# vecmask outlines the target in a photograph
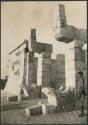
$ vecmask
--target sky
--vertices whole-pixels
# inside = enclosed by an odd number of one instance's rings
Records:
[[[36,28],[37,30],[37,41],[39,42],[43,42],[47,43],[54,44],[54,51],[57,51],[58,49],[58,53],[63,53],[64,49],[64,44],[59,42],[55,40],[54,28],[55,24],[55,20],[54,15],[58,7],[58,5],[59,3],[65,5],[65,10],[67,21],[68,24],[73,25],[81,29],[86,29],[87,25],[87,20],[86,1],[55,1],[49,2],[51,1],[43,2],[38,2],[40,1],[34,2],[20,2],[16,1],[14,2],[1,2],[1,75],[3,76],[5,73],[7,62],[8,53],[11,51],[26,39],[29,39],[30,31],[31,28]]]

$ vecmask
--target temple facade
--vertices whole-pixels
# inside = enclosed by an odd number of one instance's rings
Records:
[[[57,51],[56,59],[52,59],[52,54],[54,53],[53,48],[53,44],[43,43],[38,42],[36,37],[36,29],[32,28],[30,34],[30,38],[29,40],[25,40],[24,42],[11,52],[10,51],[9,55],[12,59],[14,54],[14,62],[13,60],[10,64],[10,72],[11,75],[13,71],[13,76],[17,77],[19,79],[19,77],[21,80],[20,84],[22,84],[27,92],[28,96],[30,93],[30,89],[33,83],[37,85],[37,86],[46,87],[51,87],[57,89],[62,85],[63,89],[67,89],[72,88],[70,89],[76,88],[76,84],[77,84],[76,80],[77,74],[79,71],[83,71],[85,79],[86,79],[86,69],[87,67],[86,62],[87,58],[86,54],[87,54],[86,50],[84,50],[82,49],[84,45],[87,41],[86,34],[86,30],[77,29],[76,27],[72,26],[67,24],[67,22],[65,14],[65,8],[63,5],[59,4],[59,8],[58,12],[59,14],[56,26],[55,35],[55,39],[59,42],[63,42],[66,44],[66,48],[65,53],[59,54]],[[7,85],[7,86],[11,84],[10,83],[8,80]],[[15,60],[15,56],[17,60],[18,59],[18,64],[17,61]],[[15,83],[17,83],[19,84],[19,80]],[[11,76],[10,74],[9,78],[9,80]],[[20,73],[21,75],[22,73],[21,77],[20,77]],[[20,58],[19,55],[20,55],[21,55]],[[13,68],[11,68],[12,65]],[[15,73],[14,71],[15,69]]]

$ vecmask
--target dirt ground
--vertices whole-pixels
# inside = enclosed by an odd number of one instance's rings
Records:
[[[68,112],[67,112],[48,114],[44,116],[42,115],[33,116],[29,118],[25,116],[25,115],[24,111],[25,107],[38,104],[39,100],[40,101],[39,99],[31,100],[27,100],[20,102],[6,102],[6,97],[2,97],[1,100],[1,124],[5,124],[3,125],[8,124],[87,124],[87,115],[86,115],[83,117],[78,117],[78,116],[80,112],[79,110]],[[46,99],[42,99],[42,101],[41,99],[42,103],[46,103],[47,102]],[[87,113],[87,110],[85,110],[85,113]]]

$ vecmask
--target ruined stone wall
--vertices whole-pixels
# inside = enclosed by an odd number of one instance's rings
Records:
[[[32,56],[31,58],[29,54],[28,68],[28,85],[30,89],[30,87],[34,82],[36,85],[37,81],[37,68],[38,62],[38,58],[33,56],[34,55],[30,55]]]
[[[65,87],[65,55],[63,54],[58,54],[56,58],[56,83],[58,86],[59,88],[61,84],[62,86],[63,84],[64,89]]]
[[[51,59],[51,86],[52,88],[56,88],[56,67],[57,69],[56,64],[56,60],[55,59]]]
[[[59,85],[63,85],[65,88],[65,55],[63,54],[58,54],[56,59],[51,59],[51,54],[47,52],[43,52],[41,56],[39,58],[35,57],[33,57],[33,61],[30,65],[29,63],[29,80],[31,77],[31,81],[29,81],[29,85],[31,83],[32,85],[33,81],[35,83],[37,83],[37,79],[38,80],[38,84],[40,84],[41,83],[43,87],[50,87],[58,89],[61,86]],[[39,64],[39,72],[38,71],[38,62]],[[38,72],[39,74],[38,76]]]
[[[56,60],[52,59],[51,60],[51,87],[58,89],[61,85],[65,88],[65,80],[66,82],[65,75],[65,55],[63,54],[58,54],[56,58]]]

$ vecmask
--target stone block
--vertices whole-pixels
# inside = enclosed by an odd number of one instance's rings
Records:
[[[43,88],[44,86],[49,87],[50,85],[50,78],[42,78],[42,82]]]
[[[64,60],[65,58],[65,54],[57,54],[56,59],[59,60]]]
[[[58,61],[55,63],[59,66],[63,65],[64,67],[65,65],[65,61]]]
[[[44,49],[44,44],[43,43],[35,42],[36,43],[32,43],[31,47],[32,45],[32,51],[35,52],[39,53],[43,52],[45,48]]]
[[[28,74],[29,76],[33,75],[33,70],[30,70],[30,68]]]
[[[59,15],[63,15],[64,17],[65,13],[65,6],[61,4],[59,4]]]
[[[78,34],[82,33],[78,30],[76,30],[76,36],[74,36],[78,39],[74,41],[75,45],[75,47],[80,48],[82,48],[85,42],[86,41],[84,41],[81,39],[85,39],[85,40],[87,39],[83,38],[83,35],[86,35],[84,34],[81,36]],[[78,40],[79,38],[82,40]]]
[[[72,31],[72,27],[67,25],[63,28],[58,27],[56,30],[56,34],[55,37],[57,41],[59,41],[63,42],[68,43],[72,41],[73,41],[74,35],[74,33]],[[60,29],[59,30],[59,28],[60,28]]]
[[[31,71],[33,68],[33,62],[31,63],[29,63],[28,66],[30,69]]]
[[[51,65],[50,65],[52,69],[56,69],[56,62],[53,63],[51,59]]]
[[[46,104],[42,104],[42,111],[43,115],[49,114],[48,113],[48,109]]]
[[[51,60],[48,58],[45,59],[45,57],[42,61],[43,64],[51,64]]]
[[[56,73],[56,78],[65,78],[65,73]]]
[[[76,49],[75,50],[75,60],[80,60],[85,61],[85,54],[82,50]]]
[[[58,71],[65,71],[65,66],[63,65],[57,65],[56,67]]]
[[[75,64],[76,69],[82,70],[87,68],[86,67],[85,62],[81,61],[76,61]]]
[[[31,29],[30,38],[33,42],[33,40],[36,41],[36,29]]]
[[[65,70],[60,70],[56,69],[56,73],[59,73],[64,74],[65,72]]]
[[[42,106],[37,105],[35,106],[25,108],[25,115],[29,117],[42,114]]]
[[[18,101],[18,96],[13,96],[11,97],[7,97],[7,101],[9,102],[10,101]]]
[[[43,64],[42,67],[42,71],[49,71],[50,69],[50,68],[49,64]]]
[[[42,57],[45,58],[51,58],[51,53],[50,52],[46,52],[46,51],[42,53]]]
[[[51,72],[52,72],[56,71],[57,67],[56,69],[56,64],[55,66],[51,66]]]
[[[43,86],[42,91],[47,97],[48,101],[48,105],[52,105],[56,107],[57,105],[57,99],[55,94],[52,88],[48,87],[44,87]]]
[[[49,52],[52,53],[53,52],[53,48],[51,44],[44,43],[45,51],[45,52]]]
[[[50,71],[43,71],[42,73],[42,77],[47,78],[47,77],[50,78]]]
[[[65,65],[65,55],[63,54],[58,54],[56,58],[56,64],[59,65]]]
[[[47,105],[45,104],[39,104],[37,105],[25,108],[25,115],[29,117],[39,115],[43,114],[41,115],[45,115],[48,113],[47,109]]]

